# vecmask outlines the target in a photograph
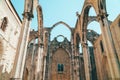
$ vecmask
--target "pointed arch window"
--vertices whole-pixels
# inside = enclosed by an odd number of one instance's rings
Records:
[[[100,41],[100,45],[102,53],[104,52],[104,49],[102,41]]]
[[[8,21],[7,17],[4,17],[2,20],[0,27],[4,32],[7,26],[8,22]]]

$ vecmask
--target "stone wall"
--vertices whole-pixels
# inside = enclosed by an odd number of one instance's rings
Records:
[[[98,80],[108,80],[109,75],[110,76],[109,72],[109,68],[107,59],[106,52],[104,48],[104,45],[102,39],[102,35],[95,41],[94,46],[94,51],[95,61],[97,73],[97,76]],[[104,50],[102,50],[103,47]]]
[[[67,52],[63,49],[59,48],[53,55],[52,57],[51,66],[51,73],[50,71],[51,75],[51,79],[49,80],[64,80],[62,79],[67,80],[71,80],[71,69],[70,58]],[[63,72],[59,72],[58,69],[58,64],[63,64]]]
[[[113,40],[116,52],[116,55],[120,63],[120,14],[110,26],[110,28]]]
[[[14,10],[14,9],[10,1],[8,0],[0,0],[0,8],[1,6],[0,10],[0,79],[7,80],[9,79],[4,79],[2,78],[7,78],[9,77],[10,79],[10,75],[12,68],[13,70],[14,61],[16,54],[17,46],[20,33],[21,26],[21,22],[16,13]],[[3,25],[2,23],[5,17],[7,20],[7,21],[3,27],[5,27],[4,30],[1,28],[2,24]],[[7,77],[4,77],[5,76]]]

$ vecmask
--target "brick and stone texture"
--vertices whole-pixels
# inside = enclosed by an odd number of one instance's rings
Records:
[[[69,55],[64,49],[60,48],[53,54],[52,59],[52,60],[51,64],[52,62],[51,67],[51,80],[70,80],[70,69],[71,71],[70,66],[70,59]],[[59,73],[58,70],[58,64],[63,64],[64,65],[64,69],[63,72]]]

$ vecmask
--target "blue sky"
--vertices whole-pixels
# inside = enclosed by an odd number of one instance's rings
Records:
[[[83,6],[84,0],[39,0],[39,2],[42,7],[43,12],[44,24],[45,27],[50,27],[57,22],[62,21],[63,21],[72,27],[75,27],[76,21],[77,20],[76,13],[77,12],[81,13],[81,10]],[[109,15],[108,19],[112,21],[120,14],[120,0],[106,0],[107,6],[107,11]],[[69,38],[70,40],[70,33],[69,29],[68,29],[62,26],[65,26],[63,25],[59,25],[54,28],[56,29],[53,29],[52,34],[52,38],[58,35],[58,34],[62,34]],[[22,15],[24,8],[23,10],[24,6],[24,0],[11,0],[13,4],[21,18],[22,20]],[[99,26],[99,24],[95,22],[94,22],[90,24],[89,23],[88,28],[89,28],[94,30],[98,32],[99,34],[100,32],[100,27],[99,29],[95,26]],[[34,10],[34,17],[31,24],[31,28],[35,29],[36,31],[37,29],[37,24],[36,13]],[[94,15],[95,14],[94,9],[91,8],[90,11],[90,15]]]

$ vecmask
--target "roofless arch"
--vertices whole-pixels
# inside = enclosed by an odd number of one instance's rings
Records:
[[[81,22],[80,26],[81,32],[80,34],[83,34],[79,37],[81,37],[81,39],[83,50],[82,48],[83,52],[83,55],[85,60],[84,61],[85,65],[83,66],[87,66],[85,68],[85,74],[86,80],[90,80],[91,73],[90,75],[89,72],[90,71],[88,67],[89,65],[90,67],[89,63],[90,59],[89,61],[89,55],[86,55],[90,53],[88,51],[87,53],[88,47],[88,45],[87,40],[92,41],[93,41],[97,38],[98,34],[95,32],[91,30],[88,30],[88,33],[87,30],[88,24],[94,21],[97,21],[97,19],[99,24],[100,24],[102,29],[101,29],[103,33],[103,29],[102,26],[105,26],[106,25],[107,27],[107,23],[105,25],[105,20],[107,22],[107,16],[105,8],[105,2],[104,4],[103,0],[93,0],[95,1],[91,0],[86,0],[83,7],[81,14],[80,21]],[[89,14],[90,10],[93,6],[93,10],[94,10],[96,15],[93,17],[92,15],[92,18]],[[95,36],[91,36],[91,34],[93,35]],[[93,73],[92,75],[94,75]],[[88,34],[90,35],[87,35]]]
[[[62,21],[60,21],[56,23],[51,27],[50,32],[51,32],[53,28],[55,28],[57,25],[62,24],[66,26],[64,27],[67,27],[70,31],[71,32],[72,32],[72,28],[66,23]]]
[[[81,36],[83,42],[86,38],[85,37],[86,33],[85,32],[87,30],[88,24],[94,21],[97,21],[101,24],[104,24],[103,20],[102,23],[99,22],[99,20],[102,20],[106,14],[105,2],[104,4],[103,1],[99,0],[95,2],[90,1],[86,1],[83,7],[81,14],[82,18],[81,16],[81,28],[82,32],[84,32],[84,35]],[[93,8],[93,9],[95,12],[96,16],[89,16],[89,13],[91,8]]]
[[[88,25],[84,23],[88,23],[89,13],[90,8],[93,7],[94,11],[95,9],[96,14],[97,14],[96,10],[92,4],[88,4],[84,5],[81,15],[84,17],[80,19],[83,19],[81,20],[82,22],[81,27],[82,25],[82,29],[86,27],[84,26],[86,26]],[[95,15],[94,18],[93,16],[91,20],[89,20],[89,23],[94,20],[96,20],[95,17],[96,19]]]
[[[52,26],[49,31],[50,35],[50,40],[53,40],[55,36],[56,37],[58,35],[65,35],[63,36],[67,37],[67,38],[70,42],[72,33],[72,28],[66,23],[62,21],[60,21],[58,22],[53,25]]]

